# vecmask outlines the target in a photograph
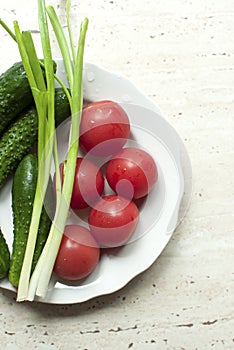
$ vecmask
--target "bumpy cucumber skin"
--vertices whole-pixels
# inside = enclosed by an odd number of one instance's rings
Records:
[[[22,267],[28,236],[32,213],[37,181],[38,169],[37,157],[31,154],[27,154],[20,163],[15,173],[13,181],[12,192],[12,202],[13,220],[14,234],[12,254],[10,262],[9,279],[13,286],[17,287],[19,283],[20,274]],[[31,272],[33,271],[39,258],[49,233],[53,214],[52,210],[54,207],[54,198],[52,185],[52,181],[50,178],[49,187],[49,192],[47,195],[50,201],[47,205],[46,208],[43,206],[34,254],[32,264]]]
[[[1,230],[0,228],[0,279],[1,279],[7,276],[9,270],[10,264],[10,254],[8,246]]]
[[[26,111],[21,114],[17,119],[2,136],[0,140],[0,188],[1,188],[8,176],[13,173],[16,168],[25,155],[29,153],[30,150],[35,143],[37,139],[38,129],[38,123],[37,112],[33,106]],[[56,126],[57,126],[68,117],[70,116],[70,109],[68,100],[63,90],[64,89],[56,89],[55,96],[55,112]]]
[[[29,86],[27,77],[22,62],[16,63],[10,68],[0,76],[0,135],[11,122],[23,109],[32,104],[33,100],[32,94]]]
[[[17,62],[10,68],[0,75],[0,136],[5,131],[16,117],[26,108],[33,104],[33,98],[30,86],[29,85],[27,76],[22,62]],[[54,72],[56,72],[57,66],[55,62],[53,62]],[[41,62],[43,63],[43,59]]]
[[[2,137],[0,140],[0,186],[2,185],[8,176],[14,171],[21,160],[29,151],[32,146],[36,140],[37,136],[37,121],[36,114],[34,109],[30,109],[30,110],[26,112],[15,122],[12,125],[6,133]]]
[[[16,170],[13,181],[12,192],[12,203],[14,235],[13,244],[12,256],[11,257],[9,275],[9,280],[13,286],[18,287],[19,279],[24,257],[27,241],[28,235],[32,212],[34,198],[37,180],[37,159],[34,155],[30,154],[23,158]]]
[[[2,135],[5,130],[20,113],[26,108],[33,104],[33,98],[26,73],[22,62],[17,62],[0,76],[0,135]],[[54,71],[56,71],[56,64],[54,61]]]

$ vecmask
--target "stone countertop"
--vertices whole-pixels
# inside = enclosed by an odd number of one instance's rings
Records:
[[[193,171],[193,189],[190,207],[184,220],[177,228],[171,240],[159,258],[147,271],[135,278],[124,288],[113,294],[96,298],[82,304],[68,305],[51,305],[39,303],[15,303],[15,294],[0,290],[0,344],[3,349],[79,349],[83,350],[110,349],[148,350],[153,349],[181,350],[234,349],[234,211],[234,118],[233,114],[234,98],[234,0],[186,0],[106,1],[74,1],[72,5],[73,26],[77,26],[80,19],[87,15],[90,21],[85,54],[86,60],[121,73],[131,80],[157,104],[184,141],[191,160]],[[17,18],[23,29],[32,29],[34,38],[38,36],[36,1],[13,0],[0,2],[0,17],[10,24]],[[16,60],[17,54],[16,45],[0,29],[1,72]],[[53,0],[46,2],[57,7],[61,19],[65,24],[64,11],[65,1]]]

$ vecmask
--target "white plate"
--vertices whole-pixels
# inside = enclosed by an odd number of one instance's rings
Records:
[[[111,99],[120,103],[129,115],[131,123],[131,139],[127,144],[136,145],[146,150],[154,157],[159,169],[159,178],[156,186],[141,207],[139,224],[131,242],[122,248],[110,251],[106,250],[102,256],[100,262],[94,272],[87,278],[77,283],[64,284],[53,276],[46,298],[42,300],[38,297],[38,301],[55,304],[80,303],[95,297],[117,291],[137,275],[147,269],[157,258],[164,249],[177,225],[182,219],[188,206],[191,190],[191,169],[188,156],[181,140],[173,128],[161,114],[157,106],[125,78],[92,64],[86,63],[84,71],[84,98],[91,101],[106,99]],[[0,224],[10,248],[13,239],[12,232],[11,189],[11,180],[9,180],[0,193]],[[15,291],[6,278],[0,282],[0,287],[9,290]],[[64,80],[64,69],[58,60],[58,73]]]

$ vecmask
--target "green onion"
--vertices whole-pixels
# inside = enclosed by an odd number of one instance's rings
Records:
[[[74,178],[76,161],[78,150],[79,124],[83,101],[82,81],[83,69],[83,59],[85,39],[89,19],[85,18],[81,25],[77,53],[74,46],[70,20],[70,0],[66,4],[66,14],[69,37],[70,51],[60,22],[54,9],[51,5],[46,9],[45,0],[38,0],[38,16],[44,63],[38,59],[30,31],[21,32],[17,21],[14,22],[15,35],[0,18],[0,24],[17,43],[33,95],[38,115],[38,178],[27,245],[18,288],[17,301],[34,300],[35,294],[44,297],[46,293],[68,215]],[[63,188],[61,188],[61,183],[58,160],[54,113],[54,77],[64,89],[69,101],[71,109],[71,126]],[[40,218],[51,168],[53,154],[56,173],[56,212],[47,241],[30,281],[32,260],[36,242]],[[47,19],[47,12],[57,39],[63,59],[69,85],[71,93],[61,80],[54,74],[52,56]],[[46,80],[45,84],[41,68],[45,69]],[[72,59],[70,54],[71,49]]]
[[[78,147],[80,117],[83,105],[82,77],[83,73],[83,60],[85,40],[88,23],[87,17],[81,24],[77,53],[73,43],[69,11],[70,13],[70,0],[66,3],[66,15],[69,34],[69,45],[66,40],[65,35],[54,8],[50,6],[46,9],[45,0],[38,0],[38,16],[44,63],[38,59],[30,31],[21,32],[18,23],[14,22],[15,35],[0,18],[0,23],[17,43],[33,95],[38,115],[38,178],[27,245],[18,288],[17,301],[32,300],[37,296],[45,297],[62,237],[69,211],[73,185]],[[54,84],[55,78],[64,89],[69,101],[71,109],[71,124],[66,166],[64,176],[63,186],[61,186],[56,135],[55,131],[54,98],[55,89]],[[30,279],[32,262],[37,236],[40,218],[50,174],[53,157],[56,171],[56,210],[48,238],[38,262]],[[53,72],[53,64],[47,17],[48,15],[61,51],[67,76],[69,87],[67,88],[64,84]],[[46,79],[45,83],[42,72],[42,65],[45,71]]]
[[[63,59],[66,72],[68,78],[68,82],[71,88],[73,85],[73,72],[72,61],[70,55],[69,49],[63,30],[56,13],[53,7],[49,6],[47,9],[47,12],[49,16],[51,24],[52,24],[60,49]]]
[[[35,296],[45,297],[62,237],[69,210],[74,178],[76,162],[78,151],[79,125],[83,102],[82,82],[83,70],[83,59],[85,39],[88,23],[88,19],[86,19],[81,23],[80,34],[77,53],[75,58],[74,67],[71,72],[71,64],[70,55],[67,43],[64,40],[63,31],[53,8],[49,7],[47,10],[59,44],[63,57],[71,92],[71,122],[70,139],[66,167],[63,186],[61,195],[57,199],[55,217],[50,230],[49,236],[37,265],[31,279],[27,300],[33,300]],[[58,163],[56,169],[56,173],[59,173]],[[59,189],[55,190],[59,193]]]
[[[66,5],[66,16],[68,28],[69,37],[71,50],[72,52],[72,56],[74,63],[75,61],[76,55],[72,32],[70,18],[70,10],[71,4],[70,0],[67,0]]]
[[[54,73],[54,77],[55,79],[58,83],[64,90],[68,99],[68,100],[71,105],[71,97],[69,92],[67,88],[61,79]],[[13,40],[17,42],[16,37],[15,35],[7,25],[1,18],[0,20],[0,24],[12,38]],[[44,68],[44,64],[40,61],[39,63],[42,68]]]
[[[35,196],[34,200],[32,217],[30,227],[23,265],[22,267],[18,290],[17,300],[24,300],[27,296],[30,276],[33,256],[36,242],[40,219],[44,197],[48,182],[49,175],[44,172],[44,168],[41,167],[41,163],[44,158],[44,151],[48,141],[50,138],[49,132],[50,130],[48,120],[49,112],[47,115],[48,103],[48,94],[39,62],[30,32],[21,32],[18,23],[14,21],[15,35],[25,69],[34,98],[37,110],[38,116],[38,178]],[[53,61],[52,63],[52,72],[53,70]],[[52,86],[49,88],[55,90]],[[52,120],[53,116],[49,118]],[[43,188],[41,185],[43,182]]]
[[[0,19],[0,24],[7,32],[16,42],[16,38],[15,35],[11,30],[1,18]]]

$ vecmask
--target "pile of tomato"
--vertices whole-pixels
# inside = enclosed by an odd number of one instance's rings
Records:
[[[134,200],[147,196],[157,182],[158,174],[157,167],[154,160],[150,154],[141,149],[133,147],[124,147],[130,136],[131,129],[128,115],[118,103],[109,100],[91,103],[83,108],[80,126],[80,132],[79,143],[80,147],[86,155],[92,155],[92,161],[86,156],[77,158],[74,182],[70,206],[75,212],[88,207],[88,223],[89,229],[78,225],[66,225],[60,247],[54,267],[54,271],[60,278],[68,280],[76,280],[86,277],[94,270],[100,258],[101,249],[106,247],[111,248],[125,245],[133,235],[139,219],[139,210]],[[100,158],[107,159],[105,166],[100,168],[94,161],[95,157]],[[108,195],[104,194],[105,182],[106,180],[113,193]],[[66,169],[66,161],[60,165],[61,179]]]

